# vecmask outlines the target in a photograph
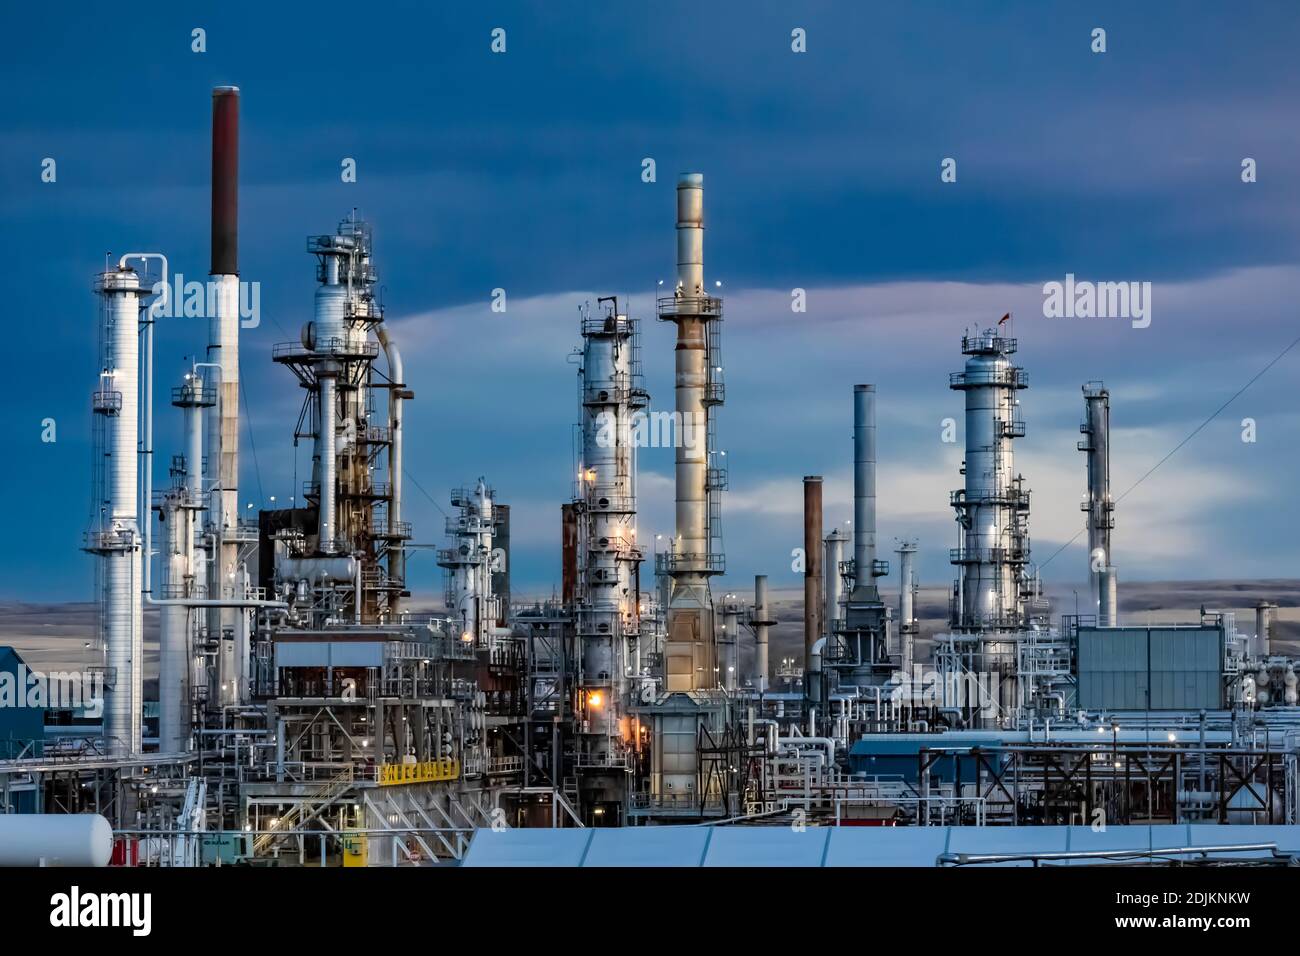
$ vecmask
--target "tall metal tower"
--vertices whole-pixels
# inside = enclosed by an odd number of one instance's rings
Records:
[[[950,388],[966,393],[964,487],[952,493],[951,500],[959,527],[960,546],[950,552],[951,561],[959,570],[951,613],[951,627],[960,632],[1016,631],[1025,624],[1022,586],[1030,549],[1027,522],[1030,495],[1023,487],[1023,477],[1014,473],[1013,441],[1026,433],[1016,394],[1028,386],[1023,370],[1009,361],[1017,346],[1016,339],[1003,337],[996,328],[962,337],[962,352],[968,357],[964,371],[950,375]]]
[[[372,234],[368,224],[353,217],[343,220],[334,234],[308,237],[307,248],[317,259],[314,319],[304,327],[300,342],[275,345],[273,359],[294,371],[307,393],[295,439],[309,436],[313,440],[312,473],[302,489],[310,510],[314,506],[314,522],[276,530],[277,548],[284,552],[274,566],[281,585],[300,585],[312,594],[313,613],[325,620],[371,623],[394,620],[404,592],[404,549],[411,527],[400,518],[402,495],[402,407],[413,395],[404,385],[400,353],[383,326],[384,310],[376,295],[377,275],[372,260]],[[375,366],[382,345],[389,371],[385,377]],[[376,404],[375,394],[388,391],[387,400]]]
[[[136,757],[142,750],[143,674],[144,670],[142,580],[143,562],[141,525],[149,516],[139,514],[139,313],[142,290],[139,275],[131,268],[121,267],[100,274],[95,285],[101,297],[101,378],[92,402],[95,414],[96,450],[92,524],[85,537],[85,550],[99,556],[100,635],[105,657],[107,691],[103,736],[111,755]]]
[[[583,725],[586,764],[605,767],[625,760],[624,719],[629,675],[640,670],[640,631],[639,568],[643,555],[636,533],[636,458],[633,417],[649,402],[640,377],[638,322],[619,310],[617,298],[599,298],[597,315],[582,315],[582,452],[575,503],[579,526],[576,625],[581,661],[577,706]]]
[[[1078,442],[1078,449],[1086,453],[1087,471],[1087,495],[1080,508],[1086,513],[1091,607],[1100,626],[1114,626],[1118,624],[1117,609],[1117,574],[1112,562],[1111,535],[1114,525],[1114,502],[1111,496],[1109,466],[1109,393],[1102,382],[1095,381],[1084,384],[1085,418],[1079,429],[1086,437]]]
[[[677,284],[672,296],[659,298],[658,317],[677,325],[675,390],[677,423],[675,480],[676,490],[676,535],[669,550],[658,555],[664,571],[673,579],[665,654],[665,690],[671,692],[717,687],[714,611],[708,580],[726,569],[721,545],[720,494],[726,487],[726,471],[716,463],[715,409],[725,401],[720,350],[721,299],[706,294],[703,266],[703,175],[695,173],[682,174],[677,185]]]

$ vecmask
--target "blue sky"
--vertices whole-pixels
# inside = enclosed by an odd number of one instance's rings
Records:
[[[5,499],[15,503],[0,564],[0,599],[61,600],[91,597],[91,559],[76,550],[88,518],[89,397],[95,375],[93,276],[109,250],[159,249],[194,279],[207,273],[210,87],[242,87],[241,271],[262,285],[263,325],[243,335],[242,362],[257,467],[245,434],[242,497],[256,503],[292,493],[297,386],[268,356],[309,318],[314,276],[304,237],[328,231],[355,206],[373,222],[386,302],[417,398],[410,408],[408,468],[444,509],[447,488],[485,474],[515,510],[515,582],[534,591],[558,584],[558,506],[570,491],[577,306],[602,294],[623,293],[644,317],[656,280],[672,276],[674,174],[688,168],[706,174],[706,274],[723,282],[728,395],[719,426],[732,470],[724,524],[735,588],[757,571],[791,583],[789,550],[799,544],[800,476],[827,475],[827,523],[848,516],[852,384],[875,381],[880,389],[880,536],[919,536],[923,580],[942,584],[954,535],[946,492],[958,485],[959,449],[939,442],[941,419],[960,416],[961,396],[946,389],[964,327],[1012,312],[1030,380],[1019,464],[1034,492],[1034,553],[1043,560],[1081,528],[1082,457],[1075,449],[1083,381],[1101,378],[1112,388],[1115,492],[1121,493],[1300,333],[1300,127],[1295,123],[1300,12],[1292,3],[686,3],[386,4],[358,18],[356,6],[323,2],[293,11],[274,4],[141,4],[80,16],[29,4],[5,10],[0,178],[7,228],[0,233],[8,315]],[[1297,348],[1120,505],[1114,540],[1121,578],[1294,577]],[[1065,276],[1153,283],[1153,323],[1140,331],[1119,320],[1042,319],[1042,284]],[[651,450],[643,458],[643,536],[671,528],[671,460]],[[207,332],[180,319],[159,332],[159,387],[177,377]],[[671,402],[671,328],[645,321],[646,382],[659,405]],[[421,541],[438,541],[441,514],[416,490],[407,505]],[[1051,580],[1079,580],[1085,559],[1077,542],[1045,569]],[[411,562],[417,591],[434,591],[438,573],[426,553]],[[159,460],[175,449],[175,415],[159,409]],[[791,288],[808,289],[808,312],[790,313]],[[57,159],[58,183],[40,183],[40,161]],[[940,183],[942,158],[958,160],[958,182]],[[358,182],[340,182],[341,158],[357,159]],[[1242,157],[1258,161],[1259,182],[1241,183]],[[510,296],[504,316],[487,308],[494,287]],[[1090,30],[1107,29],[1107,53],[1090,52]],[[507,53],[489,52],[492,28],[507,30]],[[1242,417],[1257,419],[1258,442],[1240,441]],[[192,28],[207,29],[207,53],[190,52]],[[808,53],[790,52],[792,28],[806,29]],[[658,183],[640,181],[642,158],[656,159]],[[58,421],[58,442],[40,442],[44,418]]]

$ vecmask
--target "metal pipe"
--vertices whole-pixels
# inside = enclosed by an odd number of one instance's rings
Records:
[[[405,383],[403,362],[396,342],[391,339],[385,326],[381,324],[377,328],[377,337],[386,354],[390,382],[389,397],[390,444],[388,450],[388,470],[391,493],[388,517],[388,531],[393,537],[389,550],[388,567],[390,580],[405,584],[405,540],[398,537],[402,513],[403,449],[403,402],[409,395]],[[391,599],[391,609],[395,612],[399,610],[400,594],[395,594]]]
[[[756,691],[761,694],[766,691],[769,677],[769,626],[773,623],[769,616],[767,592],[767,575],[755,575],[755,604],[753,625],[756,645],[755,670],[753,685]]]
[[[822,637],[821,619],[822,615],[822,491],[823,481],[821,476],[805,476],[803,480],[804,500],[804,671],[811,672],[813,644]]]
[[[914,572],[914,560],[918,549],[915,540],[900,541],[898,550],[900,570],[899,629],[901,640],[901,666],[904,673],[910,675],[914,659],[917,624],[915,613],[916,582]]]
[[[875,586],[873,572],[876,562],[876,445],[875,386],[871,384],[857,384],[854,390],[854,552],[855,590]]]
[[[336,553],[336,472],[337,464],[336,441],[336,382],[333,371],[322,367],[318,373],[318,426],[321,451],[318,528],[318,551],[327,555]],[[356,602],[360,603],[359,593]]]

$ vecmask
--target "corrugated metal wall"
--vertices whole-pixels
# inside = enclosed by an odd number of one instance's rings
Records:
[[[1223,665],[1224,635],[1219,627],[1123,627],[1119,628],[1080,628],[1078,634],[1078,707],[1091,710],[1146,710],[1220,709],[1224,706]]]

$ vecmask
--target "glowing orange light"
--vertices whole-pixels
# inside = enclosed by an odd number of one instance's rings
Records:
[[[603,695],[598,691],[593,691],[588,694],[587,702],[589,707],[594,708],[600,708],[603,703]]]

